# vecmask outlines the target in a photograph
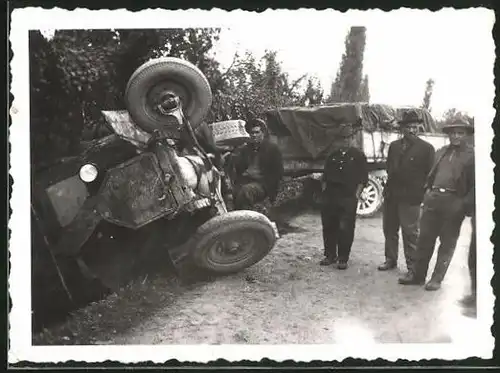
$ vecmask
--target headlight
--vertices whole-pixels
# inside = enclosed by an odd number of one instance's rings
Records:
[[[80,179],[85,182],[88,183],[92,182],[97,178],[98,172],[97,168],[94,165],[90,164],[85,164],[80,168],[79,175]]]

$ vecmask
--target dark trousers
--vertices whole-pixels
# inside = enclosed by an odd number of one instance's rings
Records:
[[[415,268],[415,275],[419,278],[424,279],[427,275],[429,263],[434,251],[437,238],[439,237],[440,243],[436,264],[431,279],[440,283],[444,278],[452,259],[460,232],[461,226],[465,216],[462,208],[456,206],[461,206],[461,201],[457,195],[450,193],[442,193],[432,191],[425,195],[420,222],[420,232],[417,244],[417,260]]]
[[[471,235],[471,239],[469,248],[468,263],[468,267],[470,276],[471,286],[471,292],[475,297],[477,288],[477,274],[476,270],[477,266],[476,255],[477,251],[476,250],[476,219],[474,214],[471,219],[472,230]]]
[[[322,205],[321,212],[322,227],[324,246],[324,256],[333,259],[337,259],[341,262],[347,262],[349,258],[354,235],[356,218],[357,204],[357,199],[353,196],[331,201]]]
[[[384,201],[383,220],[383,230],[385,238],[385,254],[386,262],[396,264],[398,260],[399,244],[399,230],[401,227],[404,248],[404,252],[408,270],[412,270],[414,264],[418,235],[419,231],[420,205],[411,205],[401,202],[394,198],[389,198]]]
[[[250,209],[257,203],[263,201],[266,197],[266,193],[264,188],[262,184],[256,181],[248,181],[240,184],[235,187],[234,194],[234,205],[236,210]]]

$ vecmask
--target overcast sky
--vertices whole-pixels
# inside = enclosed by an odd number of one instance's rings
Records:
[[[211,11],[192,10],[180,11],[168,11],[148,10],[136,14],[127,11],[99,12],[81,11],[77,13],[60,10],[46,11],[47,16],[35,15],[35,10],[29,20],[32,28],[106,28],[219,27],[223,29],[220,41],[216,48],[216,56],[225,67],[229,66],[236,51],[243,52],[248,49],[257,57],[261,57],[266,49],[276,50],[285,71],[289,73],[292,79],[307,73],[318,77],[327,93],[336,74],[344,48],[345,37],[351,26],[364,26],[368,29],[364,59],[364,73],[369,75],[371,102],[395,105],[421,105],[427,80],[431,78],[436,81],[431,102],[432,113],[438,117],[447,109],[455,107],[477,117],[488,113],[485,118],[491,117],[494,88],[493,82],[494,42],[491,33],[494,22],[494,13],[486,9],[466,9],[462,10],[446,9],[437,12],[404,9],[388,12],[376,10],[341,13],[333,10],[320,11],[312,10],[283,10],[258,13],[238,10],[229,12],[215,9]]]
[[[433,114],[440,116],[445,110],[454,107],[467,111],[472,115],[479,111],[491,108],[491,100],[487,94],[493,89],[494,44],[491,33],[495,16],[476,10],[455,11],[447,10],[437,12],[401,10],[385,13],[380,11],[340,13],[333,11],[265,12],[259,15],[247,13],[234,18],[229,31],[222,32],[216,56],[226,66],[230,65],[235,51],[248,50],[261,57],[266,49],[277,50],[284,69],[293,78],[309,73],[318,77],[327,93],[336,74],[341,57],[345,49],[344,40],[351,25],[367,26],[366,47],[364,57],[364,73],[369,75],[371,102],[399,105],[420,105],[424,94],[426,81],[430,78],[436,80],[431,105]]]

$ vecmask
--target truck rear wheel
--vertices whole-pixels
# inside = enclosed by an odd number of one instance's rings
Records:
[[[196,266],[215,274],[227,274],[237,272],[257,263],[269,253],[276,241],[275,233],[270,221],[267,217],[254,211],[238,210],[214,217],[199,227],[192,240],[192,249],[191,256]]]
[[[362,190],[361,196],[358,202],[357,215],[361,217],[371,217],[377,214],[381,207],[383,203],[383,188],[381,183],[374,175],[369,175],[368,183],[366,187]]]

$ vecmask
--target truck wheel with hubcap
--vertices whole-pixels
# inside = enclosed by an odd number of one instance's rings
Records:
[[[240,271],[258,262],[268,254],[276,242],[275,232],[270,220],[264,215],[254,211],[240,210],[230,212],[214,217],[199,227],[191,241],[192,252],[191,256],[196,266],[215,274],[227,274]]]

